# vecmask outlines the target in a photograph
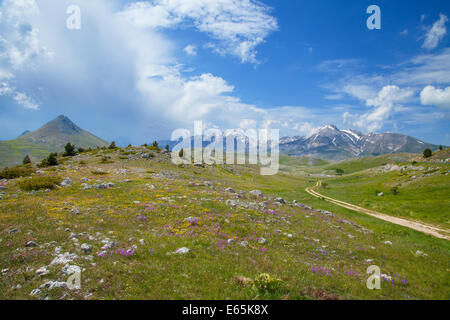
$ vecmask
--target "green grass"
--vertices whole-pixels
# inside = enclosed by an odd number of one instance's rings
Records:
[[[7,269],[0,283],[0,299],[34,298],[28,294],[47,280],[65,281],[66,277],[61,272],[62,265],[48,267],[50,274],[42,278],[35,275],[35,270],[49,264],[55,257],[55,247],[60,246],[62,251],[75,253],[82,257],[70,263],[83,268],[81,290],[61,290],[43,291],[40,297],[86,299],[90,294],[92,299],[315,299],[318,291],[342,299],[450,299],[448,270],[450,266],[449,242],[347,210],[310,196],[304,189],[315,184],[319,178],[295,176],[283,173],[270,177],[260,176],[257,166],[207,166],[203,168],[173,165],[156,155],[152,160],[130,160],[124,168],[117,160],[111,164],[99,164],[92,152],[82,156],[87,165],[79,166],[75,160],[65,163],[73,167],[58,173],[74,180],[73,186],[32,195],[21,193],[15,180],[10,183],[5,197],[0,203],[0,269]],[[396,277],[393,285],[383,281],[381,290],[366,289],[367,267],[372,264],[379,265],[383,273]],[[127,258],[108,250],[107,257],[97,256],[106,237],[117,242],[116,249],[137,246],[136,252]],[[282,197],[289,201],[295,200],[335,213],[334,217],[288,205],[276,206],[273,197]],[[99,179],[114,182],[117,186],[108,190],[81,190],[82,177],[92,178],[88,183],[93,184]],[[224,192],[229,186],[241,193],[239,201],[248,206],[233,208],[224,203],[234,195]],[[92,246],[92,261],[85,258],[78,246],[84,242]],[[269,198],[256,200],[246,192],[259,188]],[[92,177],[91,172],[95,167],[111,173],[105,177]],[[181,246],[191,249],[185,256],[172,253]],[[24,249],[24,243],[33,240],[42,246]],[[246,285],[238,281],[239,277],[260,281]],[[267,208],[262,210],[252,206],[256,202],[267,202]],[[69,238],[71,233],[81,234],[78,243]],[[196,217],[199,222],[194,224],[184,221],[188,217]],[[149,180],[144,178],[151,173],[161,174]],[[121,155],[119,151],[110,155],[114,161]],[[230,237],[237,240],[231,245],[224,244]],[[268,240],[264,245],[257,242],[260,236]],[[422,257],[415,254],[419,249],[429,256]],[[248,248],[238,245],[243,240],[248,241]],[[115,173],[118,169],[127,169],[127,174]],[[17,228],[20,232],[9,234],[10,228]],[[214,187],[204,186],[203,181],[210,181]],[[260,283],[269,274],[269,284]],[[329,271],[331,276],[326,275],[316,267]],[[408,284],[400,283],[406,276]],[[11,288],[18,284],[23,286],[18,289]],[[76,207],[80,214],[71,213]],[[383,244],[388,239],[393,245]]]
[[[387,214],[430,223],[440,225],[446,228],[450,228],[450,187],[448,175],[440,174],[440,169],[437,169],[438,175],[421,177],[413,171],[410,173],[401,173],[397,171],[385,173],[363,172],[356,173],[346,176],[325,180],[328,184],[327,188],[319,190],[323,194],[344,201]],[[398,189],[398,194],[392,194],[391,189],[395,187]],[[376,195],[381,192],[385,194],[381,197]],[[418,177],[414,180],[411,178],[414,174]]]
[[[47,157],[50,152],[60,151],[62,150],[56,150],[53,148],[30,142],[23,139],[17,139],[9,141],[0,141],[0,168],[5,167],[21,164],[23,159],[27,154],[31,155],[33,160],[39,160]]]
[[[367,157],[347,160],[340,162],[327,165],[322,167],[325,170],[330,170],[334,172],[336,168],[341,168],[347,173],[352,173],[376,167],[385,165],[389,163],[395,163],[404,162],[413,157],[414,154],[401,153],[399,154],[392,154],[384,155],[373,157]]]

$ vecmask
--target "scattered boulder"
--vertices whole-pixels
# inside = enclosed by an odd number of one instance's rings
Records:
[[[192,225],[198,224],[199,221],[200,220],[194,217],[189,217],[183,220],[186,222],[192,223],[190,224]]]
[[[265,238],[261,237],[262,238],[259,238],[258,242],[259,244],[263,244],[267,243],[267,240]]]
[[[84,243],[83,243],[80,248],[85,254],[87,254],[91,252],[91,248],[88,244]]]
[[[28,241],[25,245],[25,247],[36,247],[39,245],[34,241]]]
[[[63,254],[59,254],[50,264],[50,266],[60,264],[66,264],[73,261],[74,260],[79,257],[75,254],[72,254],[68,252],[67,252]]]
[[[72,186],[73,182],[70,178],[66,177],[61,183],[61,186],[64,187],[68,187]]]
[[[65,275],[71,275],[75,273],[81,273],[81,268],[79,266],[66,264],[61,270]]]
[[[38,296],[43,292],[39,289],[33,289],[30,294],[32,296]]]
[[[279,197],[276,197],[274,201],[279,203],[282,204],[286,204],[286,202],[283,198]]]
[[[240,244],[242,247],[248,247],[248,242],[246,241],[241,241]]]
[[[46,275],[50,273],[50,270],[49,272],[46,266],[45,266],[43,267],[42,267],[37,270],[36,271],[35,273],[37,274],[35,275],[42,276]]]
[[[176,254],[180,254],[181,255],[189,253],[190,249],[185,247],[184,247],[177,249],[175,252]]]
[[[65,288],[67,287],[67,283],[66,282],[52,281],[47,281],[47,282],[41,285],[40,288],[41,289],[47,288],[48,290],[52,290],[56,288]]]
[[[225,191],[229,193],[236,193],[236,192],[233,188],[229,187],[230,188],[226,188]]]
[[[259,190],[253,190],[248,193],[256,197],[262,197],[263,195],[263,193]]]
[[[417,255],[415,256],[420,256],[424,257],[429,256],[427,254],[422,251],[418,250],[417,250],[415,254]]]

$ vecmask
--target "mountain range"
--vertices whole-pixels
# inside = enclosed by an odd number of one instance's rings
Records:
[[[428,143],[406,135],[394,133],[377,133],[363,134],[355,130],[341,130],[333,125],[328,125],[319,129],[316,133],[309,137],[283,137],[280,141],[280,153],[287,154],[293,156],[306,156],[323,159],[332,160],[342,160],[355,157],[374,156],[385,154],[405,152],[408,153],[422,153],[427,147],[435,151],[439,146]]]
[[[425,148],[435,150],[439,147],[406,135],[394,133],[377,133],[363,134],[355,130],[341,130],[333,125],[328,125],[319,129],[310,137],[291,136],[280,138],[280,152],[292,156],[302,156],[337,161],[351,158],[403,152],[410,153],[422,153]],[[0,167],[15,165],[21,163],[27,153],[35,160],[43,159],[51,152],[63,152],[65,143],[70,142],[77,147],[87,148],[109,146],[108,142],[79,127],[63,114],[34,132],[26,131],[15,139],[7,141],[0,141]],[[159,141],[163,148],[167,143],[172,148],[179,142],[169,141]]]
[[[92,147],[102,147],[110,144],[106,141],[79,127],[64,115],[60,115],[55,119],[49,122],[39,129],[35,131],[26,131],[17,138],[9,141],[0,141],[0,167],[15,165],[21,163],[25,155],[29,154],[34,160],[38,160],[44,158],[51,152],[62,152],[64,149],[64,145],[70,142],[77,147],[87,148]]]

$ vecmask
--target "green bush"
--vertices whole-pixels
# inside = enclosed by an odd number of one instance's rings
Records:
[[[391,190],[390,190],[393,195],[398,195],[399,193],[398,187],[392,187]]]
[[[90,172],[94,175],[108,175],[109,173],[107,172],[95,170],[94,170]]]
[[[113,141],[108,148],[108,149],[112,149],[113,150],[117,148],[116,143],[115,145],[115,141]]]
[[[63,153],[63,157],[71,157],[76,155],[75,146],[68,142],[65,146],[65,152]]]
[[[61,177],[51,176],[37,176],[30,178],[22,179],[18,184],[21,189],[25,191],[28,191],[44,189],[53,189],[54,187],[62,182],[62,178]]]
[[[335,170],[337,175],[342,175],[346,172],[344,170],[340,168],[336,168]]]
[[[21,177],[25,177],[30,176],[33,172],[34,174],[34,169],[29,165],[26,165],[22,166],[18,166],[11,168],[6,168],[0,171],[0,179],[13,179]]]
[[[26,165],[31,163],[31,160],[28,154],[27,154],[23,160],[23,165]]]
[[[101,164],[104,164],[113,163],[113,161],[111,161],[111,157],[107,156],[103,156],[101,160],[100,161]]]
[[[432,151],[429,149],[425,149],[423,153],[424,158],[430,158],[432,155]]]
[[[51,153],[47,158],[42,160],[40,164],[36,165],[40,168],[41,168],[52,166],[58,166],[57,153]]]

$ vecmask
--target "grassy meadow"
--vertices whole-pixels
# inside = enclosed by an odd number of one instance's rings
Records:
[[[395,172],[378,174],[361,164],[363,171],[325,178],[314,175],[322,173],[332,174],[334,164],[319,161],[314,163],[283,158],[282,170],[277,176],[260,176],[256,166],[174,166],[166,154],[152,150],[154,156],[143,160],[140,155],[149,152],[146,148],[134,147],[125,149],[93,151],[60,160],[60,166],[41,169],[32,177],[55,177],[59,180],[69,178],[69,185],[46,190],[24,191],[19,188],[28,177],[7,180],[0,183],[4,188],[0,206],[0,299],[450,299],[450,242],[347,210],[311,196],[304,191],[306,187],[315,185],[319,180],[328,182],[325,194],[395,215],[408,216],[448,226],[448,176],[440,175],[423,178],[421,188]],[[81,289],[70,290],[63,285],[51,287],[51,283],[64,283],[68,277],[66,265],[81,267]],[[378,265],[383,273],[381,290],[368,290],[366,269],[371,265]],[[393,182],[400,184],[398,196],[390,196],[387,191]],[[385,192],[385,197],[374,197],[375,188]],[[254,196],[248,192],[258,189],[264,196]],[[175,253],[179,248],[189,248],[187,254]],[[65,255],[67,260],[61,263],[54,259]],[[108,185],[104,189],[91,186]],[[39,272],[44,266],[48,273]]]

